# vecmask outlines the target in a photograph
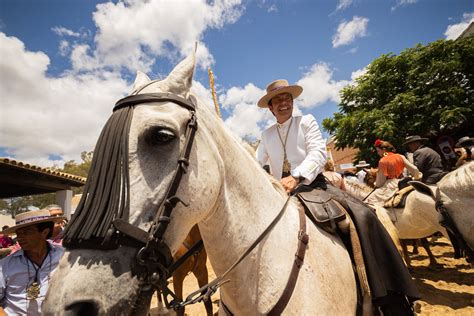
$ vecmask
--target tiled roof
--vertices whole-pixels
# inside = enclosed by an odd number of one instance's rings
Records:
[[[70,174],[49,169],[50,168],[45,168],[15,160],[7,158],[0,158],[0,164],[12,166],[23,169],[31,170],[36,172],[54,176],[65,179],[79,182],[85,184],[87,178],[79,176]]]

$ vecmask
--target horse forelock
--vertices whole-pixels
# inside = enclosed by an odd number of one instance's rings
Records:
[[[451,172],[441,179],[438,184],[439,188],[443,191],[460,192],[474,192],[474,161],[473,161],[466,164]]]
[[[93,238],[103,239],[111,226],[113,220],[120,218],[128,220],[129,212],[129,193],[128,152],[128,137],[134,108],[127,107],[115,111],[104,126],[96,145],[92,162],[82,197],[75,213],[66,229],[65,236],[65,244],[80,242]]]

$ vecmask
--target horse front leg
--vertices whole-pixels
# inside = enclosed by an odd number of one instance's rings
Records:
[[[436,259],[430,249],[429,244],[427,238],[422,238],[421,237],[420,242],[422,246],[426,251],[429,257],[430,262],[429,265],[430,268],[435,269],[442,267],[442,265],[437,263]]]
[[[197,261],[195,269],[193,269],[193,273],[198,281],[199,287],[202,287],[209,283],[208,276],[208,272],[206,264],[207,264],[207,254],[204,248],[198,255]],[[213,316],[212,298],[207,299],[209,300],[204,301],[206,312],[208,316]]]
[[[412,270],[411,261],[411,259],[408,252],[407,244],[409,240],[400,239],[400,243],[402,248],[403,257],[407,266],[409,270]]]
[[[184,279],[185,277],[187,272],[181,271],[183,269],[177,269],[173,274],[173,287],[176,297],[179,302],[183,302],[183,287]],[[183,307],[175,311],[178,316],[184,316],[185,314],[185,307]]]

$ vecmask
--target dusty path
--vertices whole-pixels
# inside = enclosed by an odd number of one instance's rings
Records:
[[[418,301],[415,306],[416,311],[418,315],[432,316],[437,315],[474,315],[474,270],[468,265],[464,259],[454,259],[452,248],[445,238],[440,238],[432,245],[431,249],[439,263],[443,265],[443,268],[439,270],[432,270],[428,268],[429,260],[423,248],[419,248],[420,254],[412,256],[412,260],[413,270],[412,274],[419,290],[422,296],[422,300]],[[206,315],[204,307],[201,303],[186,308],[186,315]],[[185,281],[184,287],[185,293],[189,293],[199,288],[195,279],[191,274]],[[155,297],[152,303],[151,315],[158,315],[157,301]],[[217,301],[219,297],[217,292],[213,298],[214,313],[218,311]],[[214,273],[208,262],[210,280],[215,277]]]

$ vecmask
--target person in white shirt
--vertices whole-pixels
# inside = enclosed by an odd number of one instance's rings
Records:
[[[261,141],[256,153],[257,159],[262,166],[269,164],[271,174],[279,180],[288,193],[292,193],[299,184],[308,185],[312,188],[325,190],[330,196],[346,208],[357,228],[366,266],[368,281],[370,285],[374,305],[387,315],[411,315],[412,303],[419,295],[409,273],[404,264],[397,250],[385,229],[370,208],[361,201],[350,197],[339,188],[331,185],[327,185],[324,176],[320,175],[324,169],[326,161],[326,147],[317,123],[312,115],[298,116],[293,116],[293,100],[301,94],[303,90],[299,85],[289,85],[286,80],[276,80],[268,85],[266,89],[266,95],[259,99],[258,106],[262,108],[268,108],[276,118],[277,122],[263,132]],[[390,265],[385,264],[390,261]]]
[[[356,165],[355,166],[357,169],[358,170],[356,174],[358,181],[363,184],[364,182],[365,184],[365,177],[367,173],[364,169],[365,168],[370,167],[370,164],[366,163],[366,161],[362,160]]]
[[[0,315],[41,315],[41,308],[47,292],[50,278],[56,269],[64,250],[61,246],[48,241],[52,234],[55,221],[61,221],[65,218],[60,216],[54,217],[50,216],[49,210],[43,209],[44,210],[31,211],[19,214],[15,217],[16,221],[16,225],[3,231],[2,234],[9,234],[16,233],[21,249],[0,261]]]
[[[266,93],[258,102],[258,106],[262,108],[268,108],[276,118],[277,122],[263,132],[261,141],[256,153],[257,159],[262,166],[268,164],[272,175],[279,180],[288,193],[293,192],[299,183],[310,185],[323,170],[326,162],[326,143],[322,136],[315,118],[310,114],[303,116],[293,116],[293,100],[302,93],[303,87],[296,85],[289,85],[287,80],[280,79],[269,84],[266,89]]]

